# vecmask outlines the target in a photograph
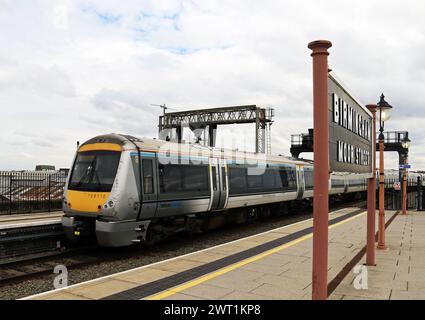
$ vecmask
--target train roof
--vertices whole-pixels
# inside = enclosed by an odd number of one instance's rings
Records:
[[[214,156],[219,157],[223,157],[226,159],[239,159],[243,158],[248,160],[274,162],[291,164],[306,165],[312,165],[312,161],[308,160],[300,160],[280,155],[266,155],[262,153],[257,153],[241,151],[235,149],[231,149],[205,146],[194,143],[180,143],[149,138],[139,138],[132,136],[112,133],[112,134],[99,135],[84,142],[80,147],[80,149],[84,146],[97,143],[112,143],[120,145],[123,150],[136,150],[136,145],[141,151],[158,153],[161,152],[175,154],[184,154],[194,156],[209,157]]]

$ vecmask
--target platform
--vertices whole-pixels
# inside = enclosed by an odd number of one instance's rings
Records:
[[[425,294],[425,212],[410,211],[407,215],[398,214],[394,220],[389,226],[386,231],[386,240],[387,250],[376,250],[376,266],[367,268],[367,280],[368,289],[362,290],[355,290],[353,283],[355,276],[351,271],[339,285],[330,297],[332,299],[348,299],[352,300],[363,299],[418,300],[425,300]],[[365,263],[365,258],[363,255],[360,264]]]
[[[61,222],[61,218],[63,215],[63,211],[54,211],[50,212],[43,212],[23,214],[0,215],[0,230],[16,228],[21,227],[29,227],[43,225],[59,223]]]
[[[215,299],[311,299],[312,218],[304,221],[186,255],[149,265],[33,296],[26,299]],[[366,212],[355,208],[346,208],[330,214],[330,229],[329,280],[337,277],[348,263],[364,248]]]

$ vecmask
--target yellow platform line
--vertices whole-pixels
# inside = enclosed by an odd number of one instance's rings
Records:
[[[222,275],[239,268],[250,263],[257,261],[275,253],[295,245],[308,239],[312,238],[313,232],[308,234],[272,249],[271,249],[259,254],[243,260],[200,277],[182,284],[153,295],[146,298],[146,300],[159,300],[163,299],[190,288]],[[365,210],[364,212],[336,223],[328,227],[330,229],[334,228],[357,218],[364,215],[366,212]]]

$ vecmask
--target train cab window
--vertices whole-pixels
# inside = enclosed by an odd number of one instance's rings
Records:
[[[71,172],[71,175],[69,183],[69,190],[104,192],[109,192],[112,188],[119,164],[121,153],[116,151],[110,151],[97,150],[93,151],[89,151],[79,152],[77,156]]]
[[[150,194],[154,193],[153,186],[153,160],[149,159],[144,159],[142,160],[143,180],[143,189],[145,194]]]

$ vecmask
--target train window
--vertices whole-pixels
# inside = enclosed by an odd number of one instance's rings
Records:
[[[247,191],[247,168],[229,167],[229,190],[230,194],[246,193]]]
[[[145,194],[150,194],[154,193],[153,186],[153,160],[149,159],[143,159],[142,161],[143,175],[143,189]]]
[[[208,183],[208,171],[206,166],[194,165],[188,165],[183,167],[183,171],[182,188],[185,191],[205,191],[209,190]]]
[[[304,169],[305,189],[312,189],[313,187],[313,182],[314,174],[313,170]]]
[[[171,193],[194,192],[204,192],[209,190],[208,181],[208,167],[199,165],[169,165],[159,164],[159,169],[160,189],[161,193]]]
[[[284,188],[288,187],[288,174],[285,168],[281,168],[279,171],[281,183]]]
[[[159,167],[160,189],[161,193],[166,193],[181,192],[181,171],[178,165],[166,165],[160,164]]]
[[[226,188],[226,171],[224,167],[221,168],[222,181],[223,187],[222,186],[223,190],[226,190],[227,186]]]
[[[263,174],[248,174],[247,176],[247,180],[248,188],[251,189],[261,189],[263,185],[262,180],[263,182],[262,175]]]
[[[260,174],[255,174],[255,169],[253,174],[248,174],[248,169],[241,167],[229,167],[229,192],[231,195],[240,194],[247,194],[288,190],[296,190],[296,173],[295,168],[285,167],[274,167],[270,167],[266,169],[261,169]]]
[[[344,180],[342,179],[331,179],[331,183],[332,187],[340,187],[338,188],[344,187]]]
[[[352,180],[349,180],[349,185],[352,186],[362,186],[364,184],[364,180],[362,179],[356,179]]]
[[[265,191],[270,191],[274,190],[279,189],[281,188],[280,181],[280,179],[276,179],[278,176],[278,171],[274,169],[267,169],[264,174],[263,177],[263,186]]]
[[[284,167],[279,170],[281,182],[284,189],[296,189],[296,173],[295,168],[285,167]]]

